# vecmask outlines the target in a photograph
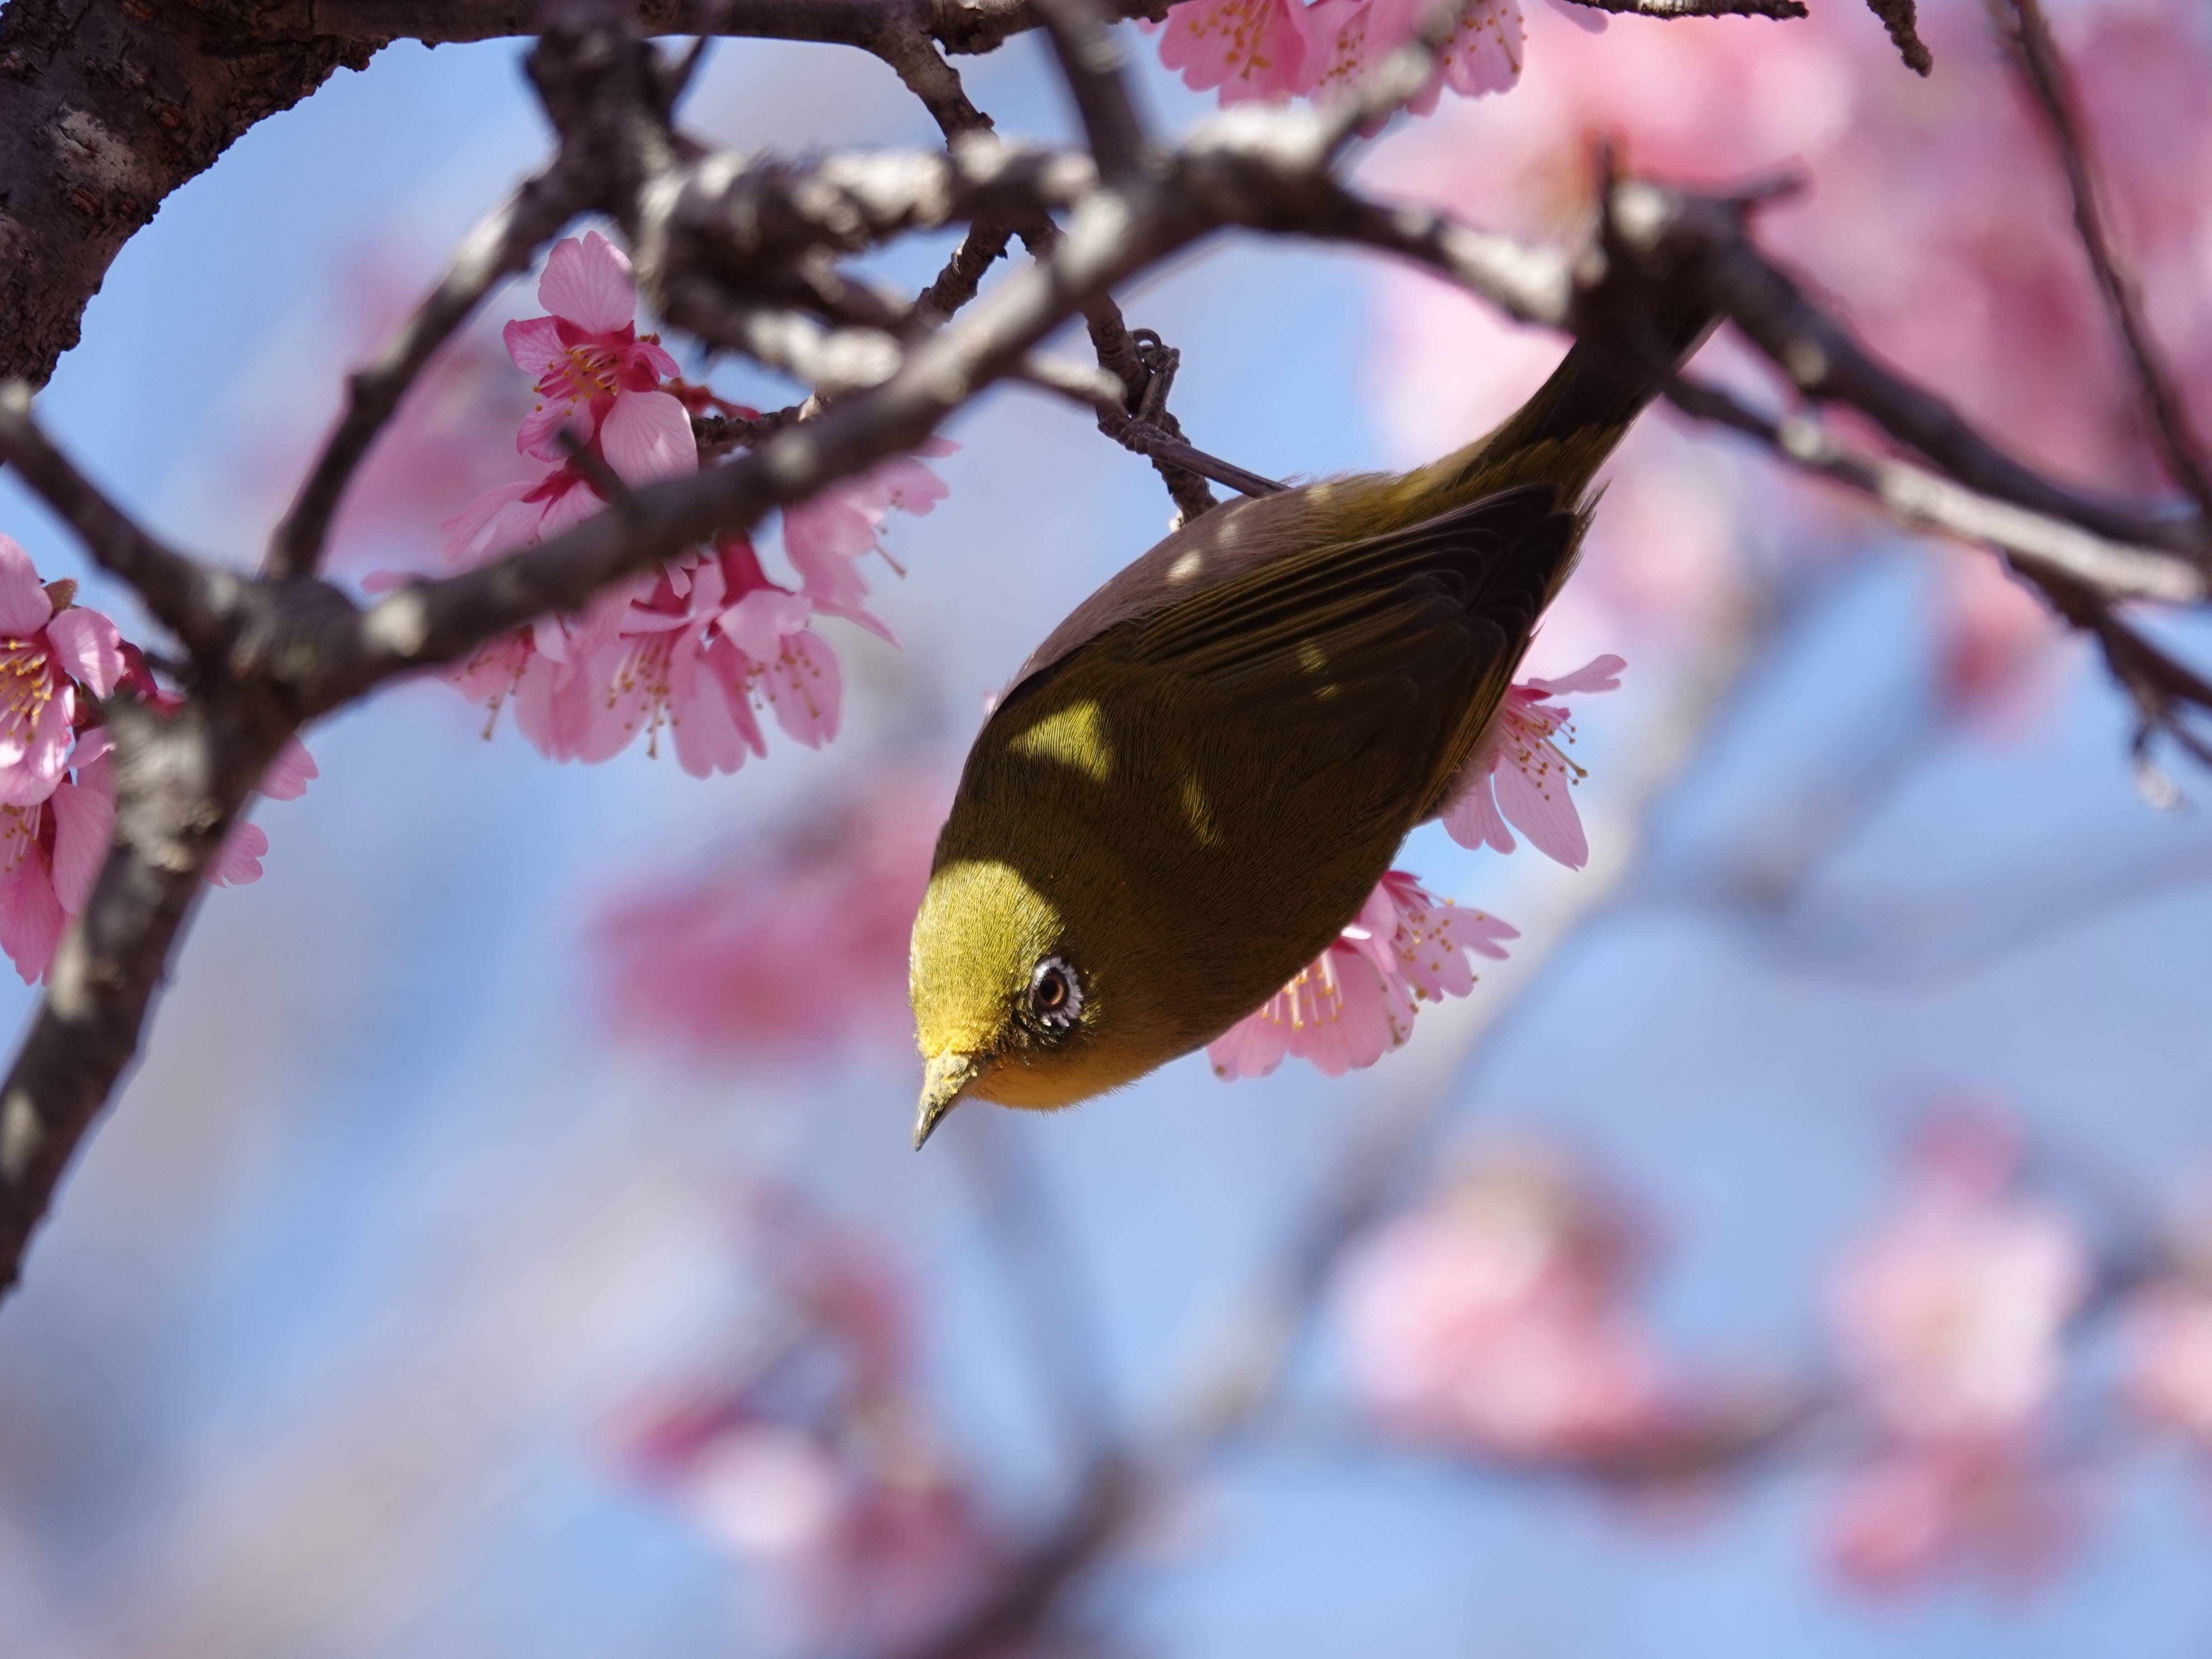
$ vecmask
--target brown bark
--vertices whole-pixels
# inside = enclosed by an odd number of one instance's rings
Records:
[[[364,66],[374,47],[331,39],[252,45],[246,37],[258,20],[249,0],[12,0],[0,14],[0,375],[44,383],[62,354],[78,341],[81,315],[118,252],[176,188],[201,172],[252,125],[313,93],[338,65]]]

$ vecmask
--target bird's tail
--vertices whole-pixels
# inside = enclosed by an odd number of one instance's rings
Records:
[[[1638,414],[1661,391],[1666,377],[1700,346],[1717,319],[1711,304],[1686,284],[1669,284],[1655,306],[1622,321],[1583,331],[1543,386],[1502,425],[1437,466],[1446,475],[1434,482],[1455,500],[1475,499],[1524,483],[1549,483],[1559,487],[1563,505],[1579,503],[1599,468]]]

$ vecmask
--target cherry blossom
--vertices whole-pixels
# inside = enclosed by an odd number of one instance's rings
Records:
[[[2089,1289],[2088,1255],[2078,1230],[2064,1213],[2016,1190],[2018,1146],[2009,1132],[1991,1118],[1960,1113],[1938,1121],[1915,1148],[1903,1192],[1848,1253],[1834,1284],[1831,1306],[1844,1368],[1877,1441],[1870,1461],[1849,1478],[1830,1515],[1830,1555],[1840,1571],[1863,1584],[1900,1587],[1948,1569],[1982,1567],[2013,1580],[2042,1569],[2063,1541],[2076,1500],[2045,1445],[2045,1418],[2061,1379],[2064,1328]]]
[[[1304,1058],[1329,1077],[1374,1064],[1383,1053],[1407,1040],[1419,1002],[1468,994],[1476,981],[1468,961],[1470,953],[1504,961],[1504,941],[1519,937],[1516,929],[1480,911],[1461,911],[1430,894],[1407,872],[1388,872],[1355,920],[1321,956],[1260,1008],[1209,1045],[1206,1053],[1218,1076],[1226,1079],[1272,1073],[1286,1054]]]
[[[1893,1592],[1919,1585],[1950,1568],[1983,1569],[2006,1586],[2024,1587],[2048,1571],[2059,1559],[2077,1528],[2082,1495],[2013,1447],[1916,1446],[1886,1453],[1853,1473],[1828,1513],[1826,1545],[1829,1563],[1848,1583],[1864,1590]]]
[[[1334,96],[1354,86],[1391,51],[1410,40],[1425,14],[1422,0],[1182,0],[1157,26],[1161,60],[1195,90],[1218,89],[1221,104],[1295,94]],[[1437,73],[1407,107],[1420,114],[1432,111],[1443,86],[1469,97],[1509,89],[1519,77],[1523,52],[1518,0],[1467,0],[1455,27],[1440,51]]]
[[[1392,52],[1413,38],[1428,8],[1425,0],[1314,0],[1304,15],[1309,65],[1305,90],[1322,98],[1353,88]],[[1455,27],[1440,49],[1437,74],[1406,106],[1415,114],[1432,113],[1443,86],[1468,98],[1510,89],[1518,82],[1524,55],[1521,14],[1516,0],[1467,0]]]
[[[120,634],[105,614],[73,605],[74,583],[42,585],[27,554],[13,540],[0,535],[0,805],[33,806],[53,793],[64,774],[81,714],[89,710],[80,700],[80,690],[98,699],[111,692],[123,672]]]
[[[1399,1432],[1521,1462],[1609,1461],[1621,1458],[1634,1443],[1674,1431],[1674,1394],[1654,1344],[1625,1304],[1633,1272],[1635,1230],[1618,1203],[1568,1158],[1540,1145],[1494,1147],[1435,1200],[1370,1233],[1347,1253],[1339,1273],[1336,1304],[1355,1395],[1367,1409]]]
[[[1572,742],[1569,708],[1553,700],[1559,696],[1617,690],[1625,660],[1607,654],[1558,679],[1534,679],[1510,686],[1481,743],[1466,766],[1441,821],[1454,841],[1474,849],[1487,845],[1510,854],[1516,845],[1508,823],[1522,830],[1537,849],[1571,869],[1588,863],[1589,846],[1570,792],[1585,772],[1565,755],[1559,740],[1563,732]]]
[[[635,328],[636,294],[629,259],[605,238],[596,231],[558,241],[551,250],[537,291],[550,316],[512,321],[503,334],[515,365],[533,378],[540,402],[521,425],[516,445],[520,452],[552,463],[568,459],[562,438],[599,443],[609,465],[632,481],[692,470],[696,457],[688,415],[679,400],[659,388],[662,379],[678,374],[678,365],[653,337],[638,337]]]
[[[2126,1311],[2124,1325],[2124,1372],[2129,1402],[2143,1420],[2190,1437],[2206,1449],[2212,1449],[2212,1292],[2196,1284],[2176,1280],[2160,1283],[2136,1297]]]
[[[115,807],[109,740],[104,732],[94,732],[78,741],[66,775],[57,780],[45,799],[27,805],[0,804],[0,944],[26,984],[47,977],[54,952],[69,922],[82,914],[112,838]]]
[[[2063,1328],[2089,1286],[2087,1255],[2077,1227],[2063,1212],[2011,1190],[2010,1146],[1989,1126],[1948,1124],[1930,1135],[1916,1153],[1905,1188],[1885,1215],[1855,1243],[1838,1273],[1831,1304],[1840,1346],[1866,1406],[1884,1431],[1911,1441],[1984,1443],[2016,1438],[2031,1429],[2057,1387],[2063,1355]]]
[[[890,771],[860,792],[810,811],[775,842],[740,843],[695,878],[659,884],[610,908],[597,927],[616,1024],[629,1035],[671,1037],[702,1055],[795,1057],[870,1043],[890,1051],[909,1036],[907,976],[911,921],[926,884],[935,836],[951,789],[937,776]]]
[[[910,1300],[881,1252],[830,1222],[794,1192],[763,1188],[749,1208],[748,1278],[766,1280],[775,1310],[765,1324],[775,1340],[746,1346],[750,1358],[706,1385],[652,1411],[628,1437],[627,1462],[644,1480],[671,1496],[714,1541],[764,1575],[783,1612],[809,1647],[842,1651],[874,1650],[937,1623],[965,1602],[1000,1556],[969,1483],[940,1448],[917,1402]]]
[[[1159,32],[1159,54],[1164,65],[1180,72],[1186,84],[1196,91],[1218,88],[1221,104],[1307,91],[1311,83],[1305,72],[1309,53],[1304,0],[1187,0],[1170,9],[1163,23],[1142,26]]]

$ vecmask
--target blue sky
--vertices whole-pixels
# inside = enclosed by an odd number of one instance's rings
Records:
[[[1169,507],[1148,470],[1052,404],[1009,392],[961,421],[944,506],[894,534],[910,576],[884,596],[903,655],[847,634],[848,733],[704,783],[635,753],[601,769],[553,767],[435,688],[405,690],[310,735],[324,775],[301,802],[267,806],[268,878],[204,906],[142,1068],[92,1142],[0,1323],[0,1616],[10,1652],[62,1655],[749,1654],[771,1646],[736,1574],[693,1530],[613,1472],[606,1441],[624,1406],[696,1357],[735,1297],[726,1201],[738,1168],[794,1171],[904,1258],[931,1310],[932,1374],[949,1425],[1016,1516],[1049,1502],[1066,1465],[1011,1331],[958,1158],[907,1152],[911,1066],[864,1055],[825,1075],[702,1072],[609,1042],[594,1000],[587,925],[610,890],[692,863],[896,748],[957,751],[990,690],[1082,592],[1160,533]],[[1805,603],[1657,800],[1616,897],[1566,939],[1466,1069],[1444,1018],[1374,1071],[1334,1085],[1301,1071],[1224,1088],[1193,1061],[1066,1117],[994,1125],[1033,1159],[1084,1260],[1121,1409],[1152,1413],[1329,1169],[1359,1105],[1405,1086],[1447,1090],[1454,1137],[1485,1124],[1535,1127],[1594,1147],[1664,1222],[1656,1316],[1686,1352],[1793,1359],[1813,1351],[1819,1276],[1878,1194],[1900,1134],[1931,1096],[1967,1086],[2005,1098],[2051,1144],[2173,1196],[2206,1149],[2212,841],[2202,809],[2153,814],[2132,790],[2118,701],[2077,664],[2045,721],[2005,743],[1945,726],[1929,704],[1920,606],[1934,553],[1900,544]],[[1813,1559],[1825,1470],[1782,1473],[1673,1526],[1418,1459],[1289,1445],[1239,1454],[1200,1483],[1171,1539],[1105,1586],[1138,1643],[1166,1655],[1561,1656],[2198,1654],[2212,1621],[2206,1491],[2179,1462],[2130,1455],[2076,1571],[2018,1604],[1960,1589],[1886,1610],[1839,1596]],[[42,405],[57,434],[134,511],[191,545],[247,558],[275,506],[234,450],[328,417],[338,274],[369,250],[421,272],[543,146],[511,46],[392,50],[245,138],[124,252]],[[1177,407],[1197,440],[1270,474],[1399,461],[1362,413],[1376,283],[1351,258],[1252,243],[1195,257],[1126,296],[1132,316],[1186,348]],[[928,141],[880,66],[811,48],[720,48],[691,114],[720,140]],[[1425,840],[1409,856],[1429,880],[1532,924],[1574,905],[1577,878]],[[1784,911],[1723,910],[1699,895],[1716,865],[1801,833],[1808,803],[1836,838]],[[1651,696],[1585,717],[1594,830],[1651,735]],[[967,73],[1008,131],[1059,130],[1029,44]],[[40,509],[0,478],[0,521],[51,574],[85,574]],[[1153,78],[1154,107],[1182,120],[1197,101]],[[1326,1403],[1332,1366],[1324,1347],[1301,1383]]]

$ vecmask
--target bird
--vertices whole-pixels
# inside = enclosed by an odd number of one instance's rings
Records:
[[[1712,326],[1710,309],[1689,294],[1664,295],[1641,322],[1586,329],[1529,401],[1486,436],[1407,475],[1346,475],[1222,505],[1184,524],[1085,599],[1024,662],[970,747],[910,938],[910,995],[925,1073],[913,1133],[917,1149],[963,1098],[1048,1111],[1114,1090],[1213,1040],[1277,992],[1353,921],[1408,832],[1451,803],[1545,611],[1569,575],[1595,504],[1595,475],[1632,421]]]

